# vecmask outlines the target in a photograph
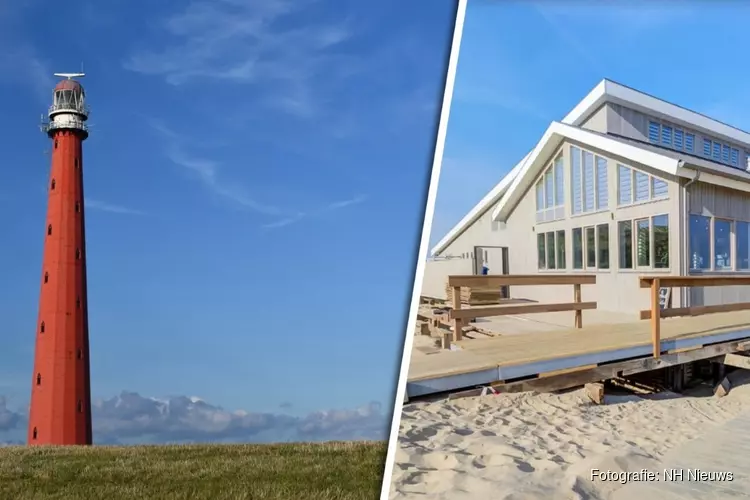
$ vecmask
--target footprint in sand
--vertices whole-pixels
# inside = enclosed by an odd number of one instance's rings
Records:
[[[427,467],[438,470],[447,470],[456,468],[459,464],[458,460],[454,454],[450,454],[438,452],[433,452],[425,454],[421,458],[422,464]]]

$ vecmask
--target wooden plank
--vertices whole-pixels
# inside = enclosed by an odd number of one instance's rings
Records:
[[[578,304],[582,304],[581,289],[581,284],[574,284],[574,303]],[[574,319],[574,328],[582,328],[582,309],[576,309]]]
[[[741,303],[722,304],[707,306],[697,306],[677,308],[672,308],[661,310],[660,317],[665,318],[685,316],[697,316],[709,314],[747,310],[750,309],[750,302],[743,302]],[[648,310],[642,310],[640,313],[640,320],[650,319],[652,313]]]
[[[587,396],[591,401],[598,405],[604,404],[604,385],[601,383],[589,383],[584,386],[584,389]]]
[[[507,306],[479,307],[458,310],[454,309],[449,314],[451,319],[470,319],[497,316],[531,314],[537,313],[590,310],[597,308],[597,302],[584,302],[572,303],[542,304],[530,304]]]
[[[652,280],[651,285],[651,327],[653,350],[653,356],[657,358],[661,355],[660,316],[661,311],[660,304],[660,296],[659,292],[661,284],[660,279],[657,278]]]
[[[659,280],[662,287],[700,287],[723,286],[737,286],[750,285],[750,276],[639,276],[640,288],[650,288],[654,280]]]
[[[460,311],[462,306],[461,299],[461,290],[459,286],[453,286],[452,291],[453,308],[451,312],[456,311]],[[462,333],[463,321],[459,318],[454,318],[454,341],[462,341]]]
[[[453,287],[457,286],[462,287],[479,287],[484,288],[517,285],[523,286],[542,285],[553,285],[596,284],[596,275],[560,274],[539,274],[535,275],[454,275],[448,277],[448,284]]]
[[[724,377],[722,381],[717,385],[714,391],[714,395],[719,398],[723,397],[727,395],[731,389],[732,385],[728,377]]]
[[[750,357],[740,355],[731,353],[725,355],[723,360],[723,364],[734,367],[744,369],[750,369]]]

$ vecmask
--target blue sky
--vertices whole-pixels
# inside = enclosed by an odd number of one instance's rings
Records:
[[[455,16],[455,2],[425,0],[414,2],[197,0],[182,2],[82,1],[58,10],[36,0],[0,6],[0,62],[5,71],[0,88],[6,97],[0,131],[5,150],[0,176],[0,225],[4,232],[0,255],[0,441],[3,419],[21,429],[30,389],[49,163],[47,139],[38,131],[39,116],[51,102],[52,72],[78,71],[83,61],[93,129],[84,146],[92,381],[98,422],[120,421],[112,409],[128,406],[133,414],[151,414],[158,405],[190,406],[192,412],[230,410],[263,413],[300,432],[274,434],[274,424],[266,437],[343,437],[363,434],[345,423],[355,421],[379,437],[384,437],[403,340],[405,309],[410,293],[448,50]],[[158,421],[148,430],[117,436],[119,424],[110,424],[107,440],[161,438]],[[237,434],[195,434],[201,438],[247,439],[253,419],[242,417]]]
[[[746,130],[750,130],[750,93],[746,84],[750,70],[735,57],[747,45],[745,21],[750,13],[750,5],[743,2],[599,2],[591,1],[497,2],[486,0],[468,0],[451,111],[430,241],[434,245],[534,146],[552,121],[560,121],[602,78],[608,78]]]

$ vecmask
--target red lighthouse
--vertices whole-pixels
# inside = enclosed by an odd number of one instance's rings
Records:
[[[35,338],[36,342],[28,434],[28,444],[80,445],[92,443],[86,269],[82,143],[89,136],[86,122],[88,115],[84,89],[74,78],[83,77],[82,73],[54,74],[63,78],[54,88],[53,103],[48,112],[49,119],[41,126],[51,140],[51,171],[47,187],[48,195],[48,207],[44,230],[44,245],[41,288]]]

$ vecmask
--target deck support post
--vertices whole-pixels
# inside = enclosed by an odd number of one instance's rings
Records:
[[[582,302],[581,291],[581,284],[574,284],[574,302],[578,304]],[[575,328],[582,328],[582,310],[578,308],[575,312]]]
[[[452,295],[453,309],[457,311],[462,308],[461,299],[461,287],[454,286],[452,289]],[[463,320],[457,317],[454,321],[454,341],[462,341],[462,334]]]
[[[653,358],[659,358],[661,353],[660,324],[660,312],[661,312],[659,291],[660,289],[660,278],[653,278],[651,285],[651,327],[653,350]]]

